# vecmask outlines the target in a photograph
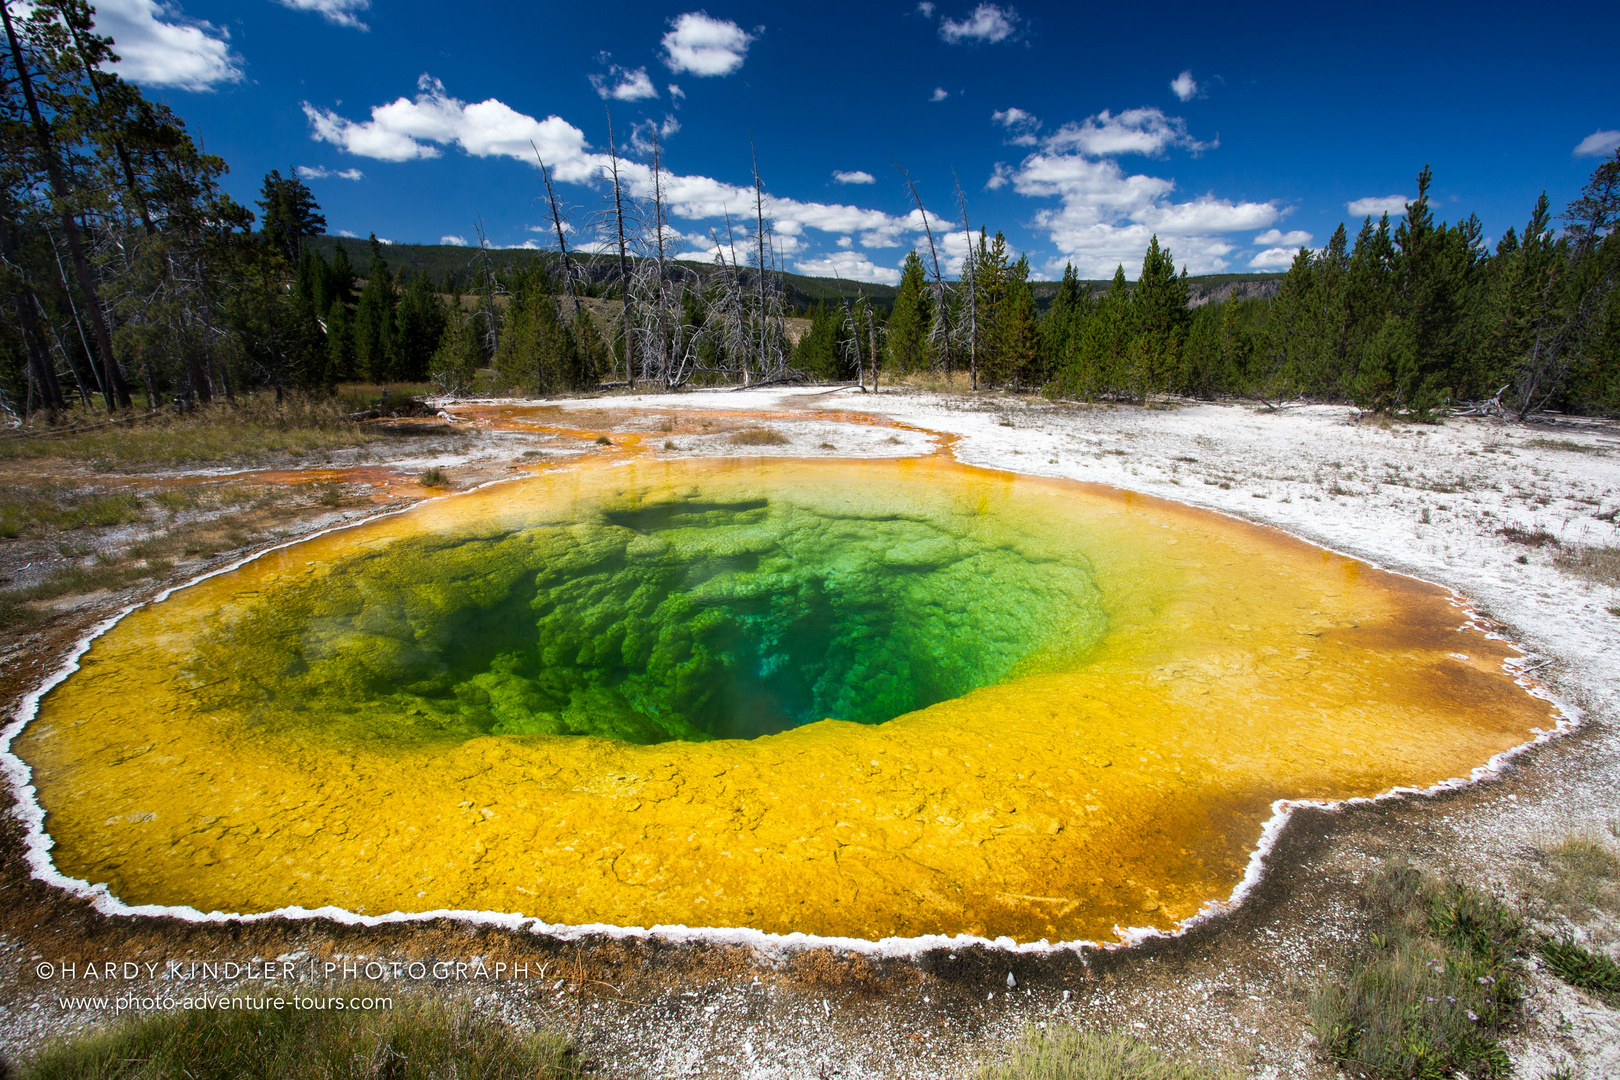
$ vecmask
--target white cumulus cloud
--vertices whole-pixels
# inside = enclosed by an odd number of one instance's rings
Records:
[[[1036,212],[1034,222],[1060,254],[1045,265],[1046,273],[1056,277],[1071,260],[1084,277],[1107,277],[1119,263],[1134,277],[1150,238],[1155,235],[1172,251],[1177,264],[1199,273],[1226,270],[1239,245],[1226,234],[1267,229],[1277,222],[1282,212],[1274,202],[1234,201],[1207,194],[1177,201],[1173,179],[1126,172],[1114,158],[1129,153],[1155,155],[1174,145],[1196,151],[1205,147],[1187,133],[1184,122],[1154,109],[1136,109],[1114,114],[1103,112],[1080,123],[1064,124],[1014,169],[998,164],[988,186],[995,188],[1011,184],[1019,194],[1057,202]]]
[[[280,5],[296,10],[318,13],[333,24],[365,30],[369,29],[358,17],[356,13],[369,9],[371,0],[276,0]]]
[[[1006,129],[1008,144],[1032,146],[1038,142],[1037,133],[1042,125],[1040,120],[1030,113],[1017,107],[1010,108],[992,113],[992,121]]]
[[[920,0],[915,10],[925,18],[932,19],[935,12],[935,4],[928,0]]]
[[[463,247],[468,246],[468,241],[463,237],[458,235],[449,234],[440,237],[440,244],[444,245],[457,246]]]
[[[1589,157],[1606,156],[1620,149],[1620,131],[1610,130],[1598,130],[1581,141],[1572,152],[1576,157]]]
[[[946,100],[949,96],[949,92],[942,87],[936,87],[933,91],[929,100],[936,103]]]
[[[325,179],[332,178],[356,181],[363,179],[363,173],[357,167],[343,170],[329,170],[323,167],[315,166],[297,166],[296,171],[300,177],[308,179]]]
[[[209,22],[185,18],[177,7],[152,0],[101,0],[96,5],[94,24],[96,31],[115,40],[114,50],[121,58],[113,67],[125,79],[147,86],[168,86],[193,91],[207,91],[222,83],[238,82],[243,76],[240,58],[229,48],[228,31]]]
[[[844,171],[840,170],[833,173],[834,179],[841,184],[871,185],[875,183],[875,176],[863,170]]]
[[[1015,37],[1020,18],[1015,9],[1009,6],[1004,8],[992,3],[981,3],[966,17],[960,20],[943,19],[938,30],[942,39],[951,44],[972,43],[999,43]]]
[[[592,150],[581,129],[554,115],[539,121],[495,99],[469,104],[450,95],[440,81],[427,74],[418,79],[418,94],[371,108],[369,120],[353,120],[305,102],[314,140],[328,142],[359,156],[395,162],[442,156],[444,147],[458,147],[471,156],[501,156],[536,165],[530,139],[538,145],[555,181],[599,185],[609,161],[607,153]],[[810,202],[766,194],[764,211],[774,224],[776,248],[783,253],[809,252],[816,244],[805,236],[807,230],[838,236],[858,236],[861,248],[910,247],[923,233],[922,217],[915,209],[903,217],[846,204]],[[704,235],[708,222],[719,222],[728,212],[739,225],[753,218],[754,189],[707,177],[665,171],[659,179],[669,215],[705,224],[701,230],[679,240],[713,254],[713,243]],[[653,194],[652,168],[646,161],[620,157],[619,174],[632,197],[645,200]],[[674,117],[666,117],[661,134],[673,131]],[[593,250],[591,241],[581,241],[581,250]]]
[[[1190,70],[1183,70],[1169,85],[1173,92],[1182,102],[1186,102],[1201,94],[1202,88],[1194,79]]]
[[[1105,110],[1081,122],[1065,124],[1046,139],[1046,148],[1056,151],[1075,151],[1095,157],[1113,156],[1131,153],[1147,156],[1162,156],[1169,148],[1181,148],[1197,153],[1212,146],[1194,139],[1188,132],[1185,121],[1178,117],[1170,117],[1157,108],[1141,107],[1113,114]]]
[[[632,71],[613,64],[608,75],[593,73],[588,77],[596,92],[604,99],[632,101],[658,97],[658,93],[644,67]]]
[[[845,250],[838,250],[817,258],[798,260],[795,265],[796,272],[811,276],[834,277],[857,282],[897,285],[900,279],[899,269],[875,265],[862,253]]]
[[[1249,266],[1254,269],[1266,270],[1277,269],[1286,269],[1291,266],[1297,254],[1298,248],[1282,247],[1273,247],[1262,251],[1254,255],[1249,261]]]
[[[1404,214],[1406,205],[1411,200],[1402,194],[1377,197],[1366,197],[1347,202],[1346,207],[1348,212],[1357,217],[1379,217],[1384,214],[1397,215]]]
[[[689,73],[701,77],[729,75],[740,68],[755,37],[732,21],[713,18],[704,11],[684,13],[671,21],[671,29],[661,38],[665,53],[664,62],[672,71]]]
[[[1302,230],[1294,230],[1285,233],[1275,228],[1271,228],[1255,236],[1253,243],[1257,245],[1295,249],[1304,246],[1309,245],[1314,236],[1310,233]]]
[[[441,81],[425,74],[418,79],[419,93],[413,98],[403,98],[372,108],[370,121],[353,121],[305,102],[303,106],[317,140],[329,142],[359,156],[394,162],[441,156],[440,146],[456,145],[472,156],[506,156],[530,161],[534,155],[531,139],[549,164],[555,162],[559,178],[572,181],[594,177],[594,166],[586,160],[584,132],[554,115],[542,121],[516,111],[494,98],[470,105],[448,95]]]

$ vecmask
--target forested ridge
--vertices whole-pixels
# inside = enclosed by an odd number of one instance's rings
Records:
[[[1055,286],[1031,281],[1030,263],[986,227],[950,272],[933,241],[942,224],[918,200],[929,243],[908,255],[898,288],[794,277],[783,270],[758,172],[751,216],[726,226],[713,264],[695,267],[664,248],[667,219],[655,146],[650,198],[621,185],[612,133],[589,254],[567,248],[567,215],[541,163],[557,249],[518,253],[488,247],[401,251],[394,266],[387,243],[331,240],[313,195],[294,170],[266,175],[253,210],[221,189],[227,163],[201,151],[179,117],[104,68],[115,54],[83,0],[42,0],[26,10],[4,10],[0,118],[0,409],[16,423],[51,423],[109,411],[189,407],[259,389],[325,394],[342,382],[432,384],[445,393],[558,393],[618,384],[664,386],[965,375],[973,388],[1023,389],[1067,399],[1142,402],[1169,395],[1348,402],[1375,412],[1427,417],[1446,410],[1612,414],[1620,410],[1620,153],[1599,165],[1580,197],[1556,216],[1545,195],[1489,249],[1477,216],[1448,224],[1434,215],[1426,166],[1403,216],[1340,226],[1322,250],[1301,249],[1272,297],[1196,298],[1172,251],[1153,238],[1134,283],[1120,267],[1106,287],[1081,281],[1072,266]],[[794,341],[785,319],[807,315],[811,328]]]

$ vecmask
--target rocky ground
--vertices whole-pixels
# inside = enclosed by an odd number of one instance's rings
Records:
[[[442,492],[418,483],[425,469],[440,468],[453,489],[592,454],[902,454],[944,450],[974,464],[1116,484],[1277,526],[1338,551],[1452,587],[1534,655],[1531,676],[1583,721],[1573,732],[1525,751],[1494,778],[1439,795],[1296,812],[1269,856],[1261,883],[1235,911],[1179,935],[1126,949],[1017,953],[983,945],[891,955],[878,948],[853,951],[598,934],[562,938],[454,920],[363,927],[320,918],[194,924],[163,917],[110,917],[33,879],[17,817],[0,824],[0,1053],[13,1059],[53,1035],[112,1019],[115,1007],[65,1008],[67,997],[176,995],[264,986],[263,972],[183,968],[196,979],[152,978],[166,964],[279,962],[277,986],[305,995],[358,986],[460,994],[515,1020],[569,1031],[598,1070],[612,1076],[962,1076],[1029,1027],[1055,1023],[1118,1024],[1158,1044],[1265,1076],[1333,1077],[1308,1037],[1307,998],[1363,933],[1357,884],[1395,853],[1515,898],[1534,898],[1546,846],[1576,832],[1605,836],[1620,825],[1620,586],[1612,561],[1620,539],[1620,428],[1602,423],[1513,424],[1456,418],[1441,426],[1360,423],[1351,409],[1193,405],[1156,409],[1068,406],[1009,396],[771,390],[567,401],[528,411],[490,403],[447,403],[446,435],[346,459],[247,471],[230,482],[303,492],[337,484],[337,506],[306,497],[269,500],[238,528],[242,543],[185,558],[126,587],[42,601],[39,620],[5,631],[0,692],[7,715],[97,621],[169,584],[263,546]],[[1525,1020],[1510,1046],[1520,1076],[1600,1077],[1620,1073],[1620,1014],[1536,969]],[[112,551],[215,511],[201,505],[87,534]],[[25,562],[68,558],[38,541],[0,543],[0,574],[16,576]],[[1567,929],[1616,956],[1620,926],[1595,916]],[[175,470],[128,479],[146,493],[212,478]],[[87,963],[144,965],[90,981]],[[765,428],[786,441],[738,437]],[[103,473],[64,482],[118,483]]]

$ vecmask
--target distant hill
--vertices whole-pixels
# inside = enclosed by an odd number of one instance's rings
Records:
[[[412,276],[424,273],[437,284],[451,277],[462,290],[470,286],[475,248],[451,245],[396,243],[382,246],[383,256],[395,273],[407,268]],[[897,291],[895,287],[784,273],[783,283],[790,305],[801,309],[819,302],[836,302],[841,295],[853,297],[858,288],[881,312],[891,308]],[[1190,300],[1194,307],[1231,298],[1265,298],[1275,296],[1282,276],[1275,273],[1239,273],[1188,277]],[[321,235],[310,241],[323,256],[330,259],[341,243],[356,271],[363,275],[370,261],[368,240]],[[557,254],[537,249],[490,249],[489,258],[498,269],[509,270],[538,261],[555,261]],[[592,280],[605,286],[611,279],[614,261],[606,256],[582,257],[581,262],[590,268]],[[1057,293],[1058,282],[1034,282],[1032,288],[1038,310],[1047,310]],[[713,271],[712,262],[680,260],[681,265],[703,274]],[[1083,281],[1094,293],[1106,290],[1112,282],[1108,278]]]

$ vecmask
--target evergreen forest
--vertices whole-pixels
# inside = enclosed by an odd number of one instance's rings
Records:
[[[1017,389],[1072,400],[1145,402],[1170,396],[1344,402],[1372,412],[1426,418],[1449,412],[1620,414],[1620,153],[1598,165],[1578,199],[1556,212],[1544,194],[1489,248],[1477,216],[1446,223],[1434,214],[1427,166],[1403,215],[1340,225],[1322,250],[1300,249],[1274,296],[1194,303],[1171,249],[1153,238],[1133,281],[1121,265],[1105,288],[1082,281],[1071,265],[1048,305],[1037,305],[1029,262],[985,226],[950,273],[933,242],[908,255],[897,290],[792,278],[782,270],[759,175],[753,216],[709,264],[692,264],[664,248],[667,224],[656,145],[650,197],[620,184],[617,165],[603,176],[590,255],[569,249],[562,207],[540,162],[556,236],[555,250],[517,255],[480,243],[440,274],[390,263],[388,246],[375,240],[331,243],[320,207],[296,170],[265,175],[254,208],[237,203],[221,186],[228,164],[202,150],[175,113],[106,69],[114,43],[95,33],[85,0],[38,0],[29,8],[0,7],[6,35],[0,65],[0,409],[13,424],[76,422],[107,411],[184,409],[253,392],[326,394],[342,383],[433,385],[442,393],[569,393],[616,385],[659,386],[961,377],[974,389]]]

